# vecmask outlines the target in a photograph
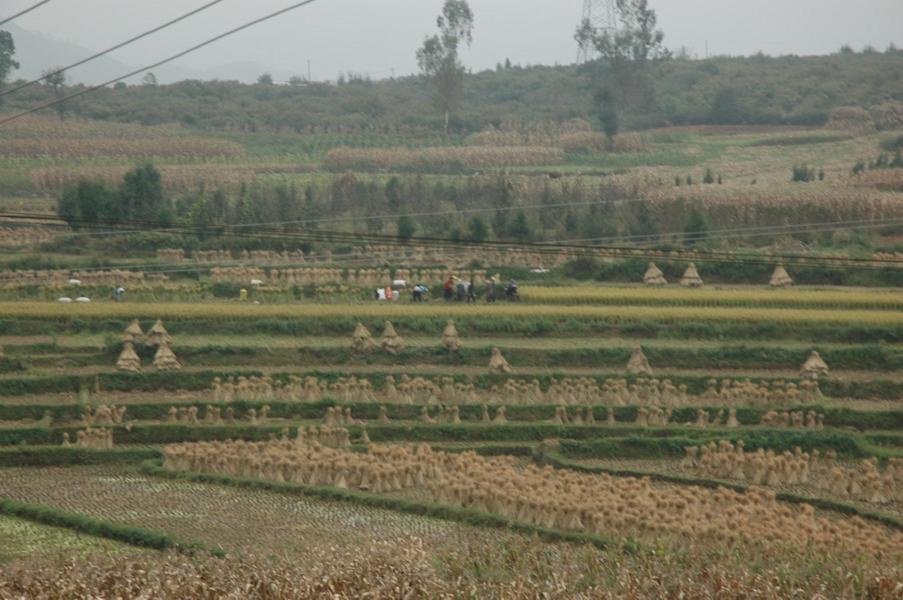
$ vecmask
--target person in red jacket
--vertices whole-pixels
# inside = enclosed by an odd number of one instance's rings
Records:
[[[449,276],[447,280],[445,281],[443,289],[444,291],[444,299],[447,301],[452,301],[454,294],[454,289],[455,285],[453,276]]]

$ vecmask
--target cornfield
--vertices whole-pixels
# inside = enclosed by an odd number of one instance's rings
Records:
[[[250,167],[199,164],[201,165],[160,165],[156,168],[161,172],[163,185],[169,191],[189,191],[207,187],[216,187],[226,189],[236,189],[242,185],[252,183],[256,178],[256,170]],[[48,193],[57,193],[66,186],[84,180],[100,180],[112,185],[119,184],[126,173],[135,167],[127,166],[79,166],[75,167],[44,167],[33,169],[28,173],[33,187],[37,191]]]
[[[244,155],[243,147],[237,143],[192,135],[175,128],[147,127],[136,125],[74,120],[60,122],[54,118],[31,116],[14,122],[0,133],[0,157],[13,158],[52,158],[81,159],[101,157],[144,159],[155,157],[171,157],[184,159],[237,158]]]
[[[466,143],[471,146],[484,147],[524,147],[529,146],[553,148],[560,148],[566,152],[610,151],[615,152],[644,152],[648,147],[641,134],[627,133],[616,136],[611,145],[603,134],[589,130],[579,130],[559,132],[512,131],[488,130],[474,134],[467,138]]]
[[[348,318],[389,320],[415,318],[536,318],[677,321],[762,322],[784,324],[853,324],[903,326],[903,312],[870,310],[836,310],[789,308],[753,308],[689,306],[576,306],[513,304],[476,306],[436,304],[410,305],[380,304],[248,305],[207,303],[179,303],[146,305],[112,304],[97,303],[73,305],[33,302],[26,303],[4,302],[0,304],[0,314],[7,318],[63,318],[176,319],[206,318],[223,320],[273,318],[312,318],[327,319]]]
[[[557,148],[524,146],[506,147],[482,146],[461,147],[425,148],[420,149],[396,148],[365,149],[357,148],[336,148],[327,153],[324,164],[327,168],[336,169],[443,168],[496,168],[518,166],[561,164],[564,158],[563,151]]]
[[[179,136],[170,138],[145,138],[139,137],[124,139],[107,138],[83,139],[22,139],[4,140],[0,148],[0,157],[9,158],[47,158],[86,159],[104,157],[135,159],[168,158],[192,159],[227,158],[241,158],[245,153],[240,145],[232,142],[188,136]]]

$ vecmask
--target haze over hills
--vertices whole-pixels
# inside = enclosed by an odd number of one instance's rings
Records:
[[[16,46],[16,58],[21,67],[12,74],[13,79],[33,79],[49,68],[71,64],[92,55],[102,48],[90,49],[80,45],[60,40],[19,27],[13,22],[2,27],[13,35]],[[255,82],[262,73],[268,72],[278,81],[284,81],[296,74],[283,70],[274,70],[253,61],[235,61],[202,69],[194,69],[181,66],[167,65],[153,71],[160,83],[170,83],[190,79],[213,80],[232,80],[248,83]],[[95,85],[109,80],[134,70],[140,65],[128,64],[106,55],[67,72],[68,83]],[[142,76],[137,76],[127,83],[136,83]]]

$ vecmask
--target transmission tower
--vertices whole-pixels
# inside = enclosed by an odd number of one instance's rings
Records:
[[[618,17],[617,8],[618,0],[584,0],[583,13],[580,23],[589,22],[595,30],[613,32],[618,30]],[[578,55],[578,63],[583,63],[591,60],[593,54],[593,50],[591,46],[585,44],[580,47]]]

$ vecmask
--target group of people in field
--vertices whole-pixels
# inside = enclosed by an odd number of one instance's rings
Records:
[[[472,277],[469,281],[450,275],[442,285],[443,297],[446,302],[453,302],[476,303],[479,295],[476,283]],[[502,291],[506,300],[519,300],[518,283],[512,278],[502,287],[499,282],[498,275],[486,279],[484,283],[483,295],[488,303],[493,303],[502,298]],[[377,290],[375,296],[378,301],[399,301],[400,295],[399,287],[407,287],[396,281],[396,285],[388,286]],[[412,300],[415,304],[428,301],[431,290],[421,282],[412,287]]]
[[[477,303],[479,292],[473,277],[469,281],[453,276],[449,276],[444,283],[442,289],[445,302]],[[500,286],[498,277],[494,276],[486,279],[484,283],[483,294],[487,302],[493,303],[500,298]],[[429,289],[421,283],[413,287],[412,302],[423,302],[428,299]],[[514,279],[510,279],[504,286],[504,297],[509,300],[518,300],[518,284]]]

